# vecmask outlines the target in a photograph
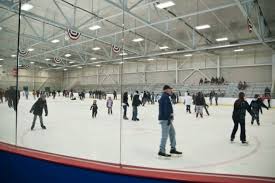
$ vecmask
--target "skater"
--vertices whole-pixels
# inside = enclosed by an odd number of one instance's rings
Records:
[[[200,92],[199,91],[195,99],[195,103],[196,107],[195,106],[196,112],[196,119],[200,113],[201,118],[203,118],[203,108],[205,105],[205,100],[202,93]]]
[[[163,88],[163,93],[159,101],[159,115],[158,119],[160,123],[161,127],[161,135],[160,148],[158,154],[160,156],[164,157],[168,157],[172,156],[170,155],[171,154],[181,155],[183,153],[176,150],[176,145],[175,130],[173,124],[174,117],[172,104],[170,98],[172,94],[172,89],[170,86],[166,85]],[[165,154],[167,153],[165,149],[168,136],[169,134],[169,136],[171,147],[170,154]]]
[[[3,103],[4,92],[0,87],[0,103]]]
[[[133,97],[132,104],[133,109],[132,120],[135,121],[139,121],[138,117],[137,119],[138,111],[138,106],[142,104],[142,103],[139,98],[139,93],[137,90]]]
[[[117,92],[114,90],[113,92],[114,100],[117,100]]]
[[[124,120],[128,120],[127,113],[127,107],[129,107],[128,100],[128,92],[124,92],[123,97],[123,101],[122,105],[124,110],[123,117]]]
[[[97,103],[97,101],[95,100],[93,100],[93,103],[90,109],[91,111],[92,109],[92,118],[96,118],[98,108]]]
[[[56,91],[54,90],[52,93],[53,99],[55,99],[56,95]]]
[[[191,115],[191,111],[190,107],[191,109],[192,98],[188,92],[187,95],[185,97],[184,102],[186,106],[186,112],[189,112]]]
[[[210,93],[209,97],[210,103],[211,107],[212,106],[212,102],[213,98],[215,95],[215,93],[213,89]]]
[[[255,118],[257,123],[259,127],[260,123],[259,118],[259,111],[261,111],[262,114],[262,110],[260,110],[261,108],[262,107],[266,108],[268,110],[269,108],[263,103],[259,97],[259,95],[257,94],[255,94],[254,99],[251,101],[250,106],[254,114],[254,116],[253,116],[251,121],[251,125],[253,125]]]
[[[35,101],[36,99],[36,93],[34,89],[32,92],[32,94]]]
[[[218,98],[219,96],[217,92],[215,92],[215,101],[217,107],[218,105]]]
[[[248,111],[253,118],[254,116],[254,115],[248,103],[245,99],[245,94],[242,92],[240,92],[239,95],[239,99],[236,100],[234,104],[234,108],[232,118],[234,123],[234,127],[231,134],[231,142],[233,142],[235,138],[235,135],[238,129],[238,125],[240,124],[241,131],[240,135],[240,139],[243,144],[248,144],[248,142],[246,140],[245,123],[245,119],[246,111]]]
[[[35,121],[36,123],[37,116],[39,116],[41,128],[44,129],[46,129],[45,125],[43,123],[43,118],[42,116],[43,112],[43,108],[45,112],[45,116],[49,115],[48,114],[48,110],[47,106],[46,97],[45,95],[40,95],[40,98],[35,102],[30,111],[30,113],[33,113],[34,115],[33,121],[32,123],[31,130],[33,130],[35,126]]]
[[[106,103],[106,105],[108,109],[108,113],[109,115],[112,114],[112,113],[113,99],[112,101],[111,97],[108,97],[108,99]]]

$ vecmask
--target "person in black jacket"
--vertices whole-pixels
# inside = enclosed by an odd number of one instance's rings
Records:
[[[124,111],[123,115],[123,119],[128,120],[127,113],[127,107],[129,107],[128,98],[128,92],[124,92],[123,96],[123,100],[122,104]]]
[[[45,116],[49,115],[48,114],[48,111],[46,99],[45,95],[41,95],[36,102],[35,102],[30,111],[30,113],[33,113],[34,115],[33,121],[32,123],[31,130],[33,130],[35,126],[35,121],[36,123],[37,116],[39,116],[41,128],[43,129],[47,129],[46,128],[43,123],[43,117],[42,119],[43,109],[45,110]]]
[[[235,137],[235,135],[238,129],[238,128],[239,123],[241,128],[240,139],[243,144],[247,144],[248,143],[246,140],[245,122],[246,111],[248,111],[253,118],[254,115],[251,109],[251,108],[248,103],[245,99],[245,94],[242,92],[240,92],[239,95],[239,99],[236,100],[234,104],[234,108],[233,112],[232,117],[234,123],[234,127],[231,134],[231,142],[233,142]]]
[[[200,113],[201,118],[203,118],[203,109],[205,105],[205,99],[202,93],[203,92],[198,92],[197,96],[195,98],[195,102],[196,108],[195,106],[196,111],[195,109],[196,113],[196,119]]]
[[[158,153],[159,156],[165,157],[169,157],[172,155],[169,155],[172,154],[180,155],[183,153],[176,150],[176,145],[175,130],[173,124],[174,116],[173,109],[170,97],[171,97],[172,93],[172,89],[170,86],[166,85],[163,88],[163,93],[159,101],[159,114],[158,119],[161,125],[161,134],[160,149]],[[166,154],[165,149],[168,136],[169,135],[170,142],[171,146],[171,149],[169,154]]]
[[[139,93],[137,90],[135,94],[134,94],[132,103],[133,111],[132,120],[135,121],[139,121],[138,117],[137,119],[138,111],[137,107],[142,104],[142,103],[139,98]]]
[[[98,106],[97,107],[97,102],[98,101],[94,100],[92,106],[91,105],[90,110],[92,110],[92,118],[95,118],[97,114]]]
[[[267,109],[268,110],[269,108],[263,103],[261,99],[260,99],[258,94],[255,94],[254,99],[251,101],[250,106],[254,114],[254,116],[253,116],[251,121],[251,125],[253,125],[255,118],[256,120],[258,125],[260,125],[259,118],[259,112],[260,110],[262,114],[261,106],[262,107],[263,107]]]

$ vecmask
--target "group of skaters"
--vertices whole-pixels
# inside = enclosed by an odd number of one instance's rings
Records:
[[[0,89],[0,103],[8,102],[7,103],[9,108],[11,108],[15,111],[17,111],[17,107],[19,102],[20,96],[20,92],[15,89],[15,87],[12,87],[12,86],[6,89],[7,90]],[[5,101],[4,99],[5,97]]]

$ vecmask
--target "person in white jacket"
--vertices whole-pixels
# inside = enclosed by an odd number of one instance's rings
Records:
[[[191,109],[190,111],[192,100],[192,98],[188,92],[187,94],[184,99],[184,100],[186,107],[186,112],[189,112],[191,115]]]

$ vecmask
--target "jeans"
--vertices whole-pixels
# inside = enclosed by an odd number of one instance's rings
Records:
[[[137,120],[138,110],[137,111],[137,106],[133,106],[133,111],[132,120]]]
[[[175,149],[176,147],[176,145],[175,131],[172,121],[169,126],[168,124],[168,120],[160,120],[161,128],[161,135],[160,148],[160,152],[161,152],[165,153],[165,149],[168,136],[169,135],[170,142],[171,148],[171,149]]]

